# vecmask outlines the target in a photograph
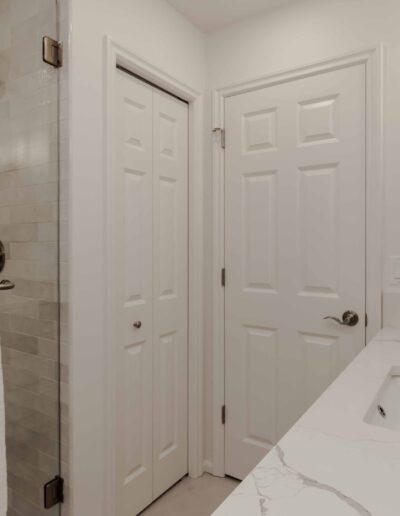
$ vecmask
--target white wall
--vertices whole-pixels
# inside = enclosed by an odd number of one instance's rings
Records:
[[[398,138],[400,131],[400,65],[399,0],[303,0],[204,36],[162,0],[69,0],[71,5],[71,57],[70,61],[71,137],[70,234],[71,256],[70,286],[72,355],[71,360],[72,473],[74,515],[89,514],[103,515],[105,504],[98,488],[103,482],[104,434],[104,397],[101,388],[103,371],[101,367],[105,343],[103,325],[104,303],[103,287],[105,238],[103,224],[104,194],[104,122],[103,115],[104,77],[103,73],[104,35],[109,34],[136,53],[195,89],[202,91],[207,76],[205,172],[206,176],[206,229],[205,240],[206,278],[211,278],[211,222],[211,113],[210,92],[214,88],[346,53],[384,41],[387,46],[386,186],[385,217],[384,290],[400,290],[400,285],[391,284],[389,272],[389,256],[400,256],[400,233],[397,228],[400,215],[398,196],[400,185]],[[211,370],[211,332],[212,310],[210,281],[206,281],[205,314],[206,345],[205,352],[205,462],[212,465],[211,428],[211,405],[212,393]],[[206,57],[204,51],[205,41],[207,46]],[[98,505],[88,504],[97,500]]]
[[[212,89],[256,78],[260,76],[366,48],[381,42],[387,42],[387,83],[386,88],[387,110],[385,120],[386,137],[385,150],[386,165],[384,226],[385,246],[383,253],[383,290],[400,291],[400,286],[390,281],[390,256],[400,256],[400,233],[399,229],[400,211],[400,148],[399,144],[400,126],[400,32],[399,28],[400,12],[400,0],[305,0],[241,22],[208,35],[207,40],[207,66],[208,98]],[[211,344],[210,329],[212,317],[211,291],[209,287],[206,293],[206,328],[205,397],[207,413],[205,423],[205,458],[207,463],[212,463],[211,432],[211,407],[212,393],[211,370]],[[209,146],[205,150],[205,157],[207,161],[205,198],[211,203],[211,168],[209,159],[211,151]],[[212,210],[210,205],[206,209],[205,242],[211,241]],[[207,247],[205,277],[211,275],[211,247]],[[211,106],[209,101],[208,113],[210,117]]]
[[[72,515],[85,515],[108,516],[105,502],[104,475],[106,415],[104,409],[105,394],[102,389],[104,351],[106,346],[103,323],[105,306],[104,289],[105,264],[104,257],[106,246],[103,223],[105,194],[104,187],[105,148],[104,125],[104,36],[108,34],[135,53],[197,91],[204,90],[205,54],[204,36],[184,19],[163,0],[71,0],[70,97],[70,147],[71,169],[70,198],[70,259],[71,383],[71,450]]]

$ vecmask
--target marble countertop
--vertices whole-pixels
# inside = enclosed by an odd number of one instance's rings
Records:
[[[384,328],[378,334],[270,452],[265,457],[213,514],[219,516],[400,516],[400,433],[366,423],[364,419],[379,390],[393,366],[400,366],[400,329]]]

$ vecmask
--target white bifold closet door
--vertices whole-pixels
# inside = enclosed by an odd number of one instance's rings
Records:
[[[113,290],[115,309],[114,342],[109,343],[115,349],[116,417],[115,431],[116,449],[116,486],[117,516],[134,516],[187,473],[187,395],[188,229],[188,108],[185,103],[117,69],[116,76],[113,163],[111,186],[115,279]]]
[[[226,101],[226,184],[226,287],[225,291],[226,323],[226,473],[242,479],[285,433],[365,345],[365,69],[363,64],[322,73],[230,97]],[[360,320],[356,326],[343,326],[324,316],[340,317],[347,309],[357,312]]]

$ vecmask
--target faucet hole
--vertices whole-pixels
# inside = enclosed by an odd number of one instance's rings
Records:
[[[381,416],[381,417],[386,418],[387,416],[385,409],[380,405],[377,406],[378,411]]]

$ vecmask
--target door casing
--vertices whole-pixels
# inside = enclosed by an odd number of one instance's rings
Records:
[[[381,328],[381,305],[382,275],[383,185],[384,163],[383,149],[384,139],[384,60],[385,48],[383,43],[373,47],[292,69],[269,74],[263,77],[214,90],[213,95],[213,128],[224,129],[225,109],[225,99],[228,97],[340,68],[361,64],[365,65],[366,77],[366,237],[366,311],[368,315],[368,325],[366,329],[366,342],[370,341]],[[220,282],[221,272],[225,265],[224,247],[225,235],[225,181],[224,177],[225,161],[224,152],[216,132],[212,150],[213,160],[213,284],[212,358],[213,364],[212,374],[213,386],[212,439],[213,461],[209,468],[210,473],[219,476],[225,476],[225,443],[224,426],[221,419],[221,409],[225,401],[225,373],[224,290]]]
[[[189,244],[188,255],[189,259],[188,326],[188,461],[189,476],[196,478],[203,473],[203,448],[202,443],[203,413],[202,409],[203,389],[203,224],[203,159],[202,155],[203,115],[203,98],[199,92],[182,83],[133,53],[107,35],[105,41],[105,81],[106,85],[105,106],[106,129],[105,140],[107,142],[105,176],[104,180],[107,187],[107,192],[111,192],[113,164],[113,110],[115,94],[115,70],[118,65],[189,103],[189,108]],[[115,397],[114,355],[112,346],[106,346],[105,353],[103,395],[105,402],[105,455],[103,474],[105,514],[115,514],[115,454],[114,450],[115,436],[114,422],[115,418],[114,395]],[[115,310],[110,293],[113,287],[113,272],[115,265],[113,251],[109,246],[104,250],[107,267],[107,276],[104,282],[106,304],[105,313],[106,342],[111,342],[115,335],[114,320],[113,315]],[[107,235],[106,242],[111,241],[114,210],[112,195],[107,193],[105,201],[104,227]]]

